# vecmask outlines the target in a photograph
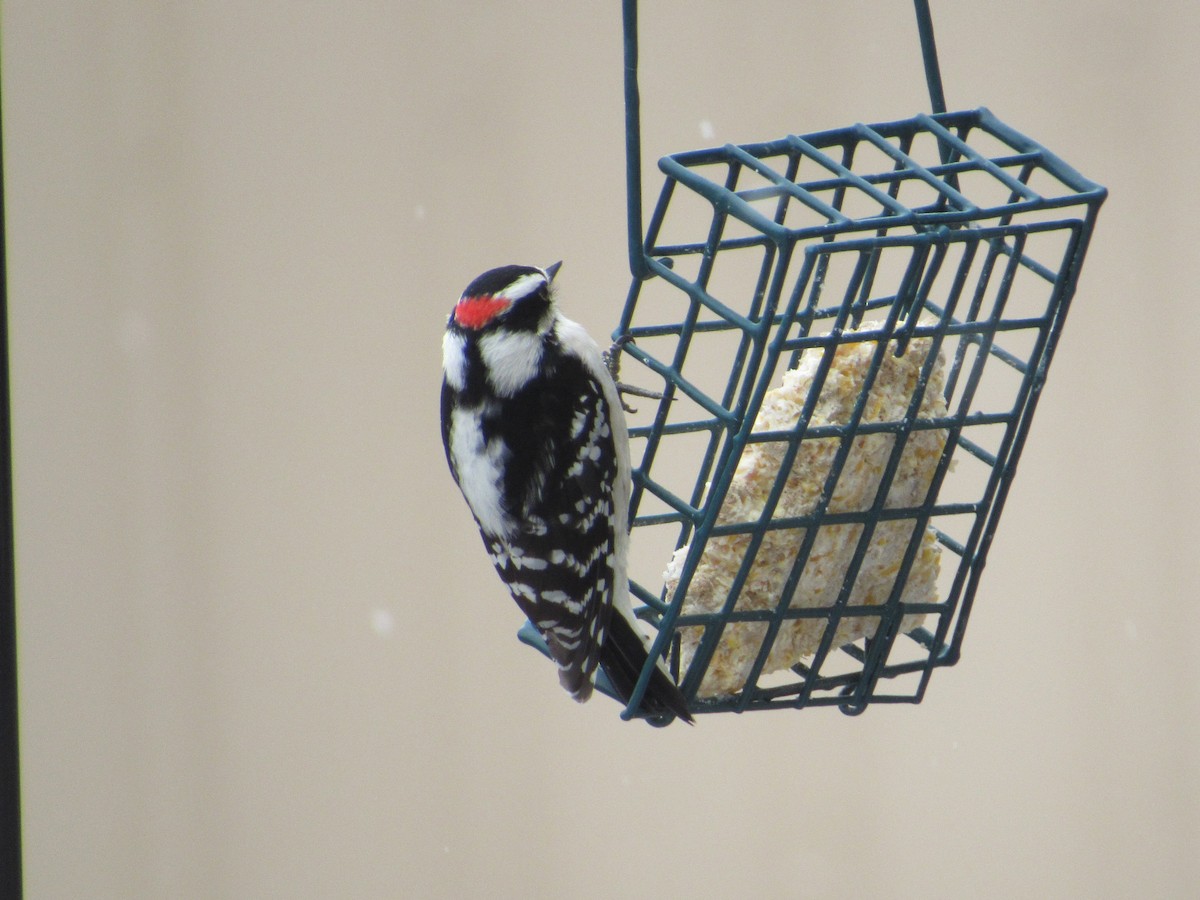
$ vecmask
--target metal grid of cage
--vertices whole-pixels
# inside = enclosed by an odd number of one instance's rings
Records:
[[[627,336],[625,379],[663,392],[630,423],[634,465],[632,591],[659,630],[654,649],[669,653],[696,712],[832,705],[854,714],[873,702],[920,702],[933,669],[956,662],[973,597],[1105,191],[983,109],[675,154],[659,161],[666,178],[640,248],[645,277],[635,277],[616,336]],[[750,453],[767,447],[778,465],[758,504],[740,518],[721,514]],[[843,417],[825,423],[815,415],[840,354],[857,347],[865,363]],[[802,366],[808,374],[789,426],[766,430],[754,424],[786,372]],[[765,545],[782,539],[789,559],[767,602],[750,609],[742,603]],[[780,506],[795,467],[814,446],[826,446],[817,495],[799,511]],[[857,502],[838,507],[837,494],[861,442],[873,440],[880,472]],[[938,447],[919,492],[897,504],[892,485],[922,435],[936,437]],[[906,398],[883,416],[869,414],[873,388],[894,358],[911,362]],[[699,610],[687,601],[699,568],[718,545],[730,557],[714,604]],[[815,591],[804,576],[829,535],[838,533],[843,549],[834,585]],[[737,629],[750,649],[732,682],[709,686],[705,675]],[[937,542],[936,589],[914,602],[904,588],[928,542]],[[892,547],[885,576],[867,600],[854,593],[885,530]],[[789,629],[806,632],[802,655],[773,672],[772,645]],[[928,406],[934,388],[944,402]]]
[[[955,664],[981,574],[1106,191],[984,109],[947,113],[928,0],[912,0],[933,115],[669,155],[658,162],[665,180],[647,228],[643,226],[636,0],[623,0],[627,210],[631,286],[615,338],[622,341],[625,380],[662,393],[630,422],[634,475],[630,583],[638,614],[655,628],[652,652],[621,716],[635,718],[657,656],[667,657],[694,713],[832,706],[855,715],[874,702],[921,702],[934,668]],[[526,624],[519,637],[546,652],[535,628]],[[600,673],[596,688],[620,699]]]

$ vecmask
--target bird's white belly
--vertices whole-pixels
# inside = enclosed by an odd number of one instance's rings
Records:
[[[450,451],[458,476],[461,490],[482,530],[494,536],[510,534],[514,524],[501,505],[503,494],[503,479],[509,452],[505,443],[497,438],[485,442],[480,420],[482,410],[460,409],[453,410],[450,431]]]

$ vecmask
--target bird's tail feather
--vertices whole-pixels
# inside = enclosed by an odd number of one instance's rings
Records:
[[[627,704],[643,668],[648,655],[643,637],[634,624],[617,611],[610,618],[607,636],[602,648],[600,664],[613,687]],[[652,717],[672,714],[689,723],[693,723],[685,698],[661,665],[656,664],[641,702],[641,710]]]

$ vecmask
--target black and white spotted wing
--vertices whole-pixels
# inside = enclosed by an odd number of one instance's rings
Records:
[[[588,698],[611,616],[616,552],[613,517],[613,492],[617,474],[617,461],[607,402],[598,385],[573,360],[566,359],[557,367],[555,392],[538,392],[536,383],[530,385],[528,428],[513,438],[512,459],[521,463],[510,466],[505,492],[518,523],[515,532],[500,536],[483,535],[494,564],[520,608],[545,638],[564,688],[579,701]],[[574,389],[563,389],[564,379],[578,382]],[[572,398],[569,408],[559,408],[559,399]]]

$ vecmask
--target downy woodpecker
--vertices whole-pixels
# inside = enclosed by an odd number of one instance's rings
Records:
[[[469,284],[452,310],[443,340],[442,435],[450,471],[469,505],[493,564],[519,607],[541,634],[558,666],[560,683],[576,701],[585,702],[591,694],[598,664],[626,703],[647,660],[649,645],[630,607],[627,571],[631,474],[627,432],[619,391],[598,347],[581,326],[558,313],[552,283],[560,263],[545,268],[511,265],[487,271]],[[642,700],[641,711],[652,717],[676,716],[691,721],[685,700],[659,659]]]

